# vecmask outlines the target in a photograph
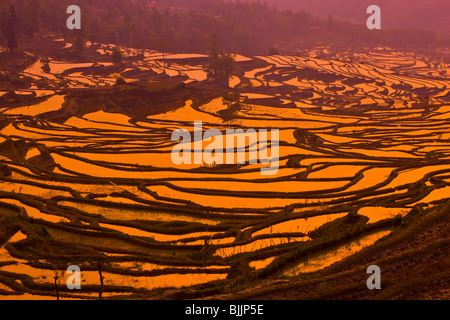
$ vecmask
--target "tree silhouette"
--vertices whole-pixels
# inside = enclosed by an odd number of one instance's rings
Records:
[[[6,33],[7,45],[9,49],[10,53],[13,53],[14,51],[18,46],[18,41],[15,28],[15,24],[11,18],[8,22],[6,29]]]
[[[100,39],[101,39],[100,32],[100,25],[98,19],[94,19],[89,25],[88,30],[88,36],[87,34],[88,39],[92,42],[92,44],[99,42],[101,42]]]
[[[18,17],[14,6],[12,5],[10,5],[9,12],[9,19],[15,27],[18,23]]]
[[[123,61],[123,55],[121,51],[118,47],[114,47],[111,54],[111,61],[115,64],[121,64]]]
[[[207,66],[207,70],[210,76],[227,86],[229,86],[229,79],[233,72],[235,68],[235,60],[233,56],[229,54],[224,54],[222,47],[220,43],[216,34],[214,34],[210,40],[209,61]]]
[[[41,30],[41,19],[40,21],[41,14],[40,5],[38,1],[39,0],[32,0],[29,6],[30,19],[29,24],[30,22],[30,25],[27,31],[27,32],[29,36],[33,36],[35,32],[36,33],[39,33]]]
[[[235,62],[235,58],[230,54],[223,54],[220,59],[222,72],[223,72],[224,80],[226,81],[227,87],[229,84],[229,80],[234,70],[236,65]]]
[[[209,51],[209,57],[210,61],[214,61],[213,60],[218,58],[219,56],[223,54],[223,50],[218,38],[217,34],[213,34],[212,38],[211,36]]]
[[[237,93],[230,93],[221,98],[223,99],[223,103],[227,106],[227,108],[218,112],[219,117],[221,118],[223,123],[225,123],[229,126],[236,120],[238,111],[241,109],[240,100],[240,95]]]
[[[75,36],[74,41],[73,48],[76,53],[80,55],[84,52],[86,43],[84,32],[83,30],[75,30]]]
[[[165,70],[166,66],[166,61],[165,56],[166,54],[169,50],[171,46],[171,44],[169,40],[164,38],[165,39],[159,39],[157,44],[159,49],[162,53],[163,59],[163,67]]]

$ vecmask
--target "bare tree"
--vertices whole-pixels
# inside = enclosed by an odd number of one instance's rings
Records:
[[[101,285],[99,293],[99,299],[102,300],[103,298],[102,296],[104,288],[104,279],[102,273],[102,269],[101,262],[99,259],[98,264],[98,269],[100,280]]]
[[[58,271],[59,270],[54,269],[54,283],[56,295],[58,302],[60,299],[58,285],[58,281],[61,276]]]

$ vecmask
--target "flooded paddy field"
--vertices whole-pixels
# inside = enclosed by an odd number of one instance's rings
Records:
[[[154,297],[171,292],[175,295],[189,290],[207,295],[219,294],[231,284],[246,278],[256,280],[297,277],[326,269],[402,231],[404,227],[429,212],[440,210],[450,199],[450,79],[442,74],[448,65],[432,66],[425,60],[388,50],[359,55],[357,60],[321,59],[308,56],[237,56],[237,68],[227,89],[210,88],[206,71],[207,56],[171,53],[163,59],[161,53],[121,48],[128,59],[120,66],[101,60],[114,48],[108,45],[92,45],[100,58],[94,63],[49,62],[50,71],[44,73],[40,59],[21,72],[35,89],[6,91],[0,97],[0,296],[30,296],[55,298],[55,282],[62,298],[123,298]],[[175,129],[193,130],[194,121],[203,121],[203,129],[280,129],[279,168],[275,176],[261,176],[261,164],[225,165],[189,164],[175,165],[170,155],[175,144],[170,138]],[[74,293],[67,289],[65,271],[69,265],[78,265],[82,271],[82,291]],[[224,122],[220,112],[228,108],[223,97],[232,90],[240,96],[240,108],[232,121]],[[112,73],[121,74],[127,83],[115,86]]]

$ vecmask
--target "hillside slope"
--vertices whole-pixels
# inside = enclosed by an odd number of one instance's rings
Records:
[[[18,22],[19,49],[21,45],[20,37],[49,33],[64,33],[67,41],[76,37],[78,44],[83,40],[106,43],[112,43],[134,48],[149,49],[168,52],[181,52],[208,53],[211,36],[216,33],[225,51],[251,55],[266,55],[270,49],[276,48],[279,52],[293,54],[298,50],[324,43],[328,43],[346,47],[367,44],[373,46],[384,45],[392,47],[416,46],[421,48],[435,43],[435,35],[425,31],[398,31],[384,30],[377,32],[371,32],[357,18],[358,25],[334,19],[319,18],[302,11],[280,11],[259,2],[234,2],[215,0],[193,0],[188,3],[177,0],[158,1],[158,5],[154,8],[148,0],[108,0],[84,1],[80,3],[82,14],[82,30],[78,32],[69,32],[66,27],[66,9],[72,2],[65,0],[5,0],[0,5],[0,34],[5,34],[11,3],[15,9],[15,18]],[[0,42],[6,43],[5,35]]]

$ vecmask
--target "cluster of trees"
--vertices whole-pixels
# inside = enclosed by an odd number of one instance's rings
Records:
[[[209,60],[207,66],[208,75],[224,85],[228,86],[228,82],[231,75],[235,68],[235,61],[234,57],[230,54],[225,54],[219,41],[218,37],[215,33],[211,38],[209,55]]]
[[[169,48],[174,51],[207,52],[209,40],[212,34],[217,34],[220,38],[226,52],[238,52],[246,54],[266,54],[273,43],[300,33],[310,22],[313,18],[303,13],[280,13],[260,3],[232,2],[225,2],[221,0],[159,1],[157,6],[153,7],[150,0],[80,0],[76,2],[82,10],[82,20],[83,38],[95,42],[114,43],[131,47],[154,49]],[[21,35],[32,36],[42,32],[64,33],[71,37],[66,27],[66,9],[72,2],[68,0],[1,0],[0,5],[0,15],[4,15],[13,4],[19,18],[18,31]]]
[[[223,120],[221,121],[229,126],[231,126],[236,119],[237,117],[238,112],[242,109],[241,99],[240,95],[236,92],[232,92],[234,93],[229,93],[227,94],[222,98],[224,103],[227,107],[226,109],[221,110],[218,112],[218,116]]]
[[[302,11],[295,12],[288,10],[281,11],[266,4],[259,2],[212,0],[159,0],[155,8],[151,0],[77,0],[82,12],[82,31],[76,33],[68,31],[66,27],[67,14],[66,9],[73,2],[68,0],[1,0],[0,5],[0,21],[8,21],[10,5],[14,5],[17,16],[15,31],[20,35],[32,36],[44,32],[64,34],[81,44],[87,40],[95,42],[112,43],[130,47],[151,49],[163,51],[208,53],[209,49],[209,40],[212,34],[217,34],[221,41],[224,51],[252,55],[267,54],[270,49],[281,51],[289,44],[302,42],[306,43],[334,41],[361,43],[372,40],[378,44],[395,45],[400,35],[403,40],[422,44],[424,37],[428,39],[428,35],[418,36],[410,32],[394,35],[388,32],[369,33],[366,27],[312,16]]]

